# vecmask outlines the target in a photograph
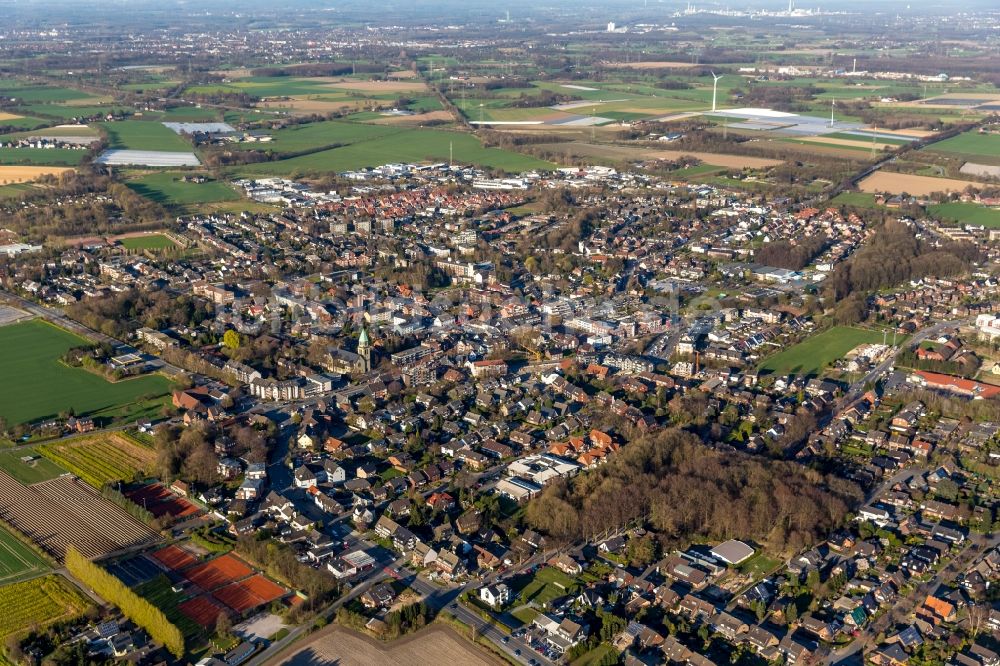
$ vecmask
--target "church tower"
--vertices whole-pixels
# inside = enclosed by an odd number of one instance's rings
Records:
[[[365,373],[371,372],[372,367],[372,354],[373,352],[368,334],[366,329],[362,328],[358,341],[357,348],[357,353],[360,359],[361,372]]]

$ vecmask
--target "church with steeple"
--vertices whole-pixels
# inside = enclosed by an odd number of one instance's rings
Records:
[[[366,373],[370,372],[373,368],[374,354],[369,336],[366,329],[362,328],[358,341],[357,350],[361,372]]]

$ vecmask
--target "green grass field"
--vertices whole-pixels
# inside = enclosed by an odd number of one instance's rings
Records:
[[[50,149],[38,148],[20,148],[2,147],[0,151],[0,165],[18,165],[77,166],[88,152],[84,150],[80,150],[57,148]]]
[[[49,569],[48,565],[42,558],[23,543],[11,532],[5,527],[0,524],[0,586],[16,582],[25,578],[34,576]]]
[[[294,153],[325,146],[346,145],[400,133],[405,131],[398,128],[347,122],[328,121],[299,125],[276,131],[272,135],[272,142],[244,144],[240,148],[249,150],[272,151],[278,153]]]
[[[976,131],[970,131],[931,145],[925,150],[963,155],[973,158],[991,158],[995,160],[1000,158],[1000,134],[980,134]]]
[[[11,584],[0,588],[0,638],[24,631],[33,626],[41,628],[57,621],[79,616],[91,603],[61,576],[52,575],[39,579]]]
[[[123,121],[101,123],[108,136],[109,148],[120,149],[158,151],[192,152],[191,144],[159,122],[127,120]]]
[[[10,97],[15,99],[17,104],[50,103],[58,103],[89,98],[91,95],[75,89],[50,86],[32,86],[0,87],[0,97]]]
[[[32,447],[13,450],[0,450],[0,469],[24,484],[29,485],[54,478],[68,471],[47,458],[41,456],[39,452]],[[33,459],[26,462],[21,460],[25,456]]]
[[[11,425],[53,417],[71,408],[79,415],[90,415],[98,418],[127,419],[149,415],[159,409],[169,389],[168,380],[158,374],[112,383],[86,370],[67,366],[60,361],[61,355],[69,348],[87,343],[82,338],[42,321],[34,320],[0,328],[0,365],[7,380],[0,384],[0,413]]]
[[[28,116],[18,116],[20,117],[12,118],[0,119],[0,127],[28,130],[46,125],[46,121],[41,119]]]
[[[547,566],[541,568],[532,575],[519,577],[513,584],[513,588],[517,595],[517,604],[525,604],[529,602],[533,602],[539,605],[543,605],[559,597],[575,591],[579,586],[578,581],[574,578],[553,567]]]
[[[869,193],[855,192],[841,192],[829,202],[834,205],[841,205],[852,206],[862,208],[877,208],[874,195]]]
[[[183,174],[175,172],[164,172],[147,175],[125,183],[130,189],[158,203],[169,206],[180,206],[192,204],[211,203],[240,200],[240,195],[225,182],[211,181],[201,183],[185,182],[181,179]],[[142,239],[135,238],[127,240],[138,241]]]
[[[813,376],[820,375],[830,363],[842,357],[853,348],[864,343],[882,343],[883,335],[879,332],[849,327],[837,326],[809,338],[764,360],[760,365],[760,370],[768,373]]]
[[[153,234],[148,235],[119,239],[120,244],[127,249],[152,250],[160,250],[174,248],[178,246],[168,237],[161,234]]]
[[[929,213],[943,221],[953,222],[961,224],[981,225],[987,228],[1000,228],[1000,210],[995,209],[972,203],[958,202],[951,202],[929,206]]]
[[[336,172],[399,162],[435,162],[449,160],[449,146],[453,147],[455,163],[470,164],[511,172],[518,172],[534,169],[552,169],[554,165],[529,156],[494,148],[484,148],[476,136],[464,133],[423,129],[406,129],[375,139],[361,141],[342,147],[290,159],[246,165],[235,171],[242,175],[289,175]]]

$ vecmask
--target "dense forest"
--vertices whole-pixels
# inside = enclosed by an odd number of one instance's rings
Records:
[[[981,257],[976,247],[970,243],[950,242],[937,245],[916,237],[915,230],[902,223],[888,222],[876,234],[873,239],[850,259],[837,267],[829,280],[829,293],[833,300],[839,301],[856,292],[863,292],[898,285],[910,280],[926,277],[947,277],[965,272],[972,262],[978,261]]]
[[[566,543],[589,538],[648,516],[648,524],[670,542],[682,545],[694,540],[738,538],[752,540],[781,552],[795,551],[827,535],[863,497],[859,488],[850,482],[824,475],[794,463],[760,459],[743,454],[710,450],[693,435],[677,428],[640,436],[616,454],[606,465],[570,480],[558,480],[528,504],[525,516],[530,526],[548,535],[555,542]]]
[[[755,252],[755,261],[764,265],[796,270],[800,270],[809,264],[815,256],[825,248],[829,239],[824,235],[806,238],[798,242],[781,240],[765,244]]]

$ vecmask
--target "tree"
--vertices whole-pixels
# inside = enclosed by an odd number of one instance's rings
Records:
[[[223,336],[223,345],[227,348],[233,350],[239,349],[241,345],[241,341],[239,333],[232,329],[227,329]]]
[[[232,630],[232,623],[227,613],[223,611],[218,614],[215,628],[217,636],[221,638],[229,638]]]
[[[135,593],[120,580],[83,556],[74,546],[70,545],[66,551],[65,564],[68,571],[78,580],[93,590],[96,594],[117,606],[128,618],[147,631],[154,641],[162,643],[169,652],[179,659],[184,655],[184,639],[179,629],[169,621],[162,611]]]

